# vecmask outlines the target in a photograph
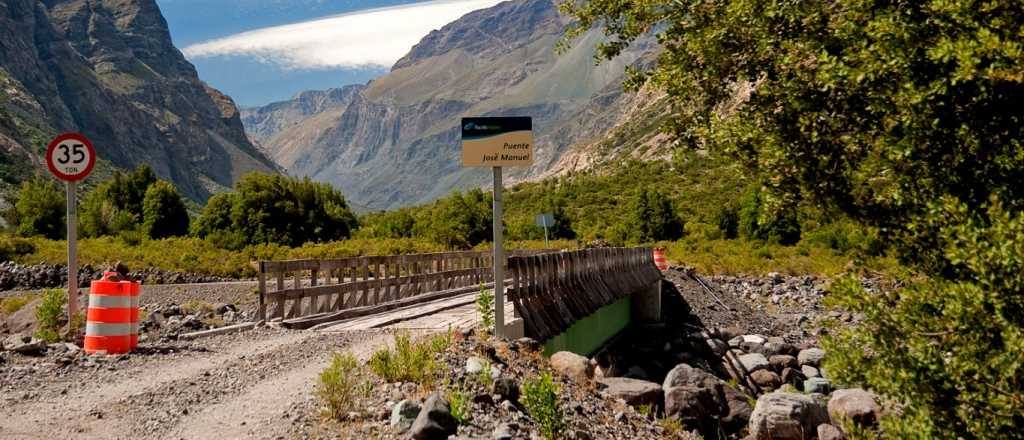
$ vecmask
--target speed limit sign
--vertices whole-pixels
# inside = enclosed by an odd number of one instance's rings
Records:
[[[65,133],[55,138],[48,146],[46,153],[46,162],[51,173],[59,179],[66,182],[67,216],[68,280],[68,292],[67,304],[68,322],[73,322],[78,312],[78,303],[79,289],[77,259],[77,195],[76,190],[77,182],[85,178],[92,170],[97,159],[93,144],[84,136],[77,133]]]
[[[92,170],[96,161],[96,155],[93,145],[85,136],[77,133],[66,133],[57,137],[49,144],[46,155],[46,160],[50,172],[63,181],[74,182],[85,178]]]

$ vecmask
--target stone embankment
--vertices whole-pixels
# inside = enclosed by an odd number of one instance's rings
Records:
[[[33,290],[66,286],[68,277],[66,265],[58,264],[41,263],[32,265],[24,265],[9,261],[0,262],[0,291],[15,290]],[[229,281],[225,278],[193,273],[186,273],[150,268],[145,270],[131,271],[126,271],[128,278],[147,284],[184,284]],[[104,270],[90,265],[85,265],[79,268],[78,278],[80,287],[87,288],[92,280],[97,280],[102,277]]]

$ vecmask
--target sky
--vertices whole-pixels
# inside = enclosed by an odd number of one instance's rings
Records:
[[[157,0],[170,29],[174,43],[197,68],[200,78],[233,98],[240,107],[250,107],[288,99],[300,91],[322,89],[364,82],[383,74],[416,43],[432,30],[437,29],[471,11],[496,5],[500,0],[441,0],[414,2],[407,0]]]

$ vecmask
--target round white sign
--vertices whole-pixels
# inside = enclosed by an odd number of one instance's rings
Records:
[[[92,170],[96,161],[96,153],[90,141],[83,135],[76,133],[66,133],[57,137],[49,144],[46,155],[47,165],[52,174],[64,181],[76,181],[85,178]]]

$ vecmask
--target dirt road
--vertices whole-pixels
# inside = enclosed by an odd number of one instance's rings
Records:
[[[26,380],[14,388],[0,391],[0,437],[7,439],[72,438],[134,439],[181,438],[187,439],[290,438],[302,429],[304,411],[296,410],[313,404],[313,391],[317,374],[327,366],[334,351],[348,350],[364,358],[390,341],[386,332],[377,330],[330,333],[287,331],[264,328],[242,333],[210,338],[179,347],[178,354],[138,354],[125,360],[72,370],[62,374],[33,374],[36,380]]]

